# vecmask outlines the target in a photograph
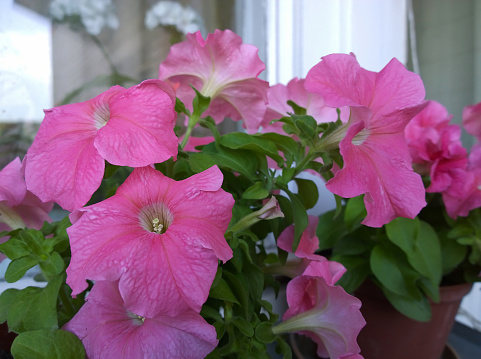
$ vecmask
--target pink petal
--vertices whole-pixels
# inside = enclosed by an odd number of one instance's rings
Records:
[[[217,346],[216,332],[213,326],[209,325],[200,315],[190,310],[181,313],[174,317],[163,315],[147,315],[143,321],[137,319],[128,306],[124,303],[117,287],[117,282],[105,282],[99,281],[94,286],[87,298],[87,302],[69,323],[63,328],[72,332],[82,340],[89,358],[177,358],[181,357],[190,359],[203,358]]]
[[[95,146],[102,157],[112,164],[133,167],[140,167],[162,162],[177,154],[178,140],[173,131],[176,119],[176,115],[174,110],[175,98],[170,86],[160,80],[146,80],[140,84],[130,88],[124,92],[111,98],[108,103],[110,114],[110,118],[104,127],[99,129],[95,142]]]
[[[467,106],[463,109],[462,120],[463,126],[468,133],[478,138],[478,141],[481,137],[481,103],[478,104]]]
[[[315,216],[309,215],[308,218],[308,226],[302,235],[300,240],[299,245],[295,253],[297,257],[304,258],[309,258],[315,251],[319,249],[319,240],[316,234],[316,230],[319,218]],[[291,225],[284,230],[280,235],[277,241],[278,247],[288,252],[292,253],[292,247],[294,239],[294,225]]]
[[[302,323],[311,323],[306,330],[299,333],[307,335],[318,344],[317,355],[323,357],[339,358],[343,355],[359,353],[360,349],[356,341],[357,335],[366,322],[360,312],[361,302],[356,298],[348,294],[339,286],[329,286],[323,278],[306,276],[302,276],[289,281],[287,288],[287,299],[289,306],[283,317],[284,321],[290,318],[294,321],[295,315],[302,315]]]
[[[3,168],[0,172],[0,201],[6,201],[8,206],[12,207],[21,203],[26,195],[26,187],[24,178],[22,172],[22,165],[20,159],[17,157]]]

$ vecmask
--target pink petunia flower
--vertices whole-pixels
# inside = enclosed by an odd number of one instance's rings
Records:
[[[25,172],[27,188],[44,201],[54,201],[67,210],[72,211],[86,204],[100,184],[104,173],[105,161],[118,166],[140,167],[162,162],[177,154],[178,140],[173,131],[176,119],[174,108],[175,96],[170,86],[159,80],[147,80],[128,89],[116,86],[89,101],[61,106],[45,111],[45,118],[32,145],[27,153]]]
[[[323,277],[329,285],[334,285],[342,276],[346,271],[345,267],[340,263],[334,261],[330,261],[326,258],[320,255],[314,254],[319,247],[319,240],[316,233],[319,217],[308,215],[308,226],[303,233],[300,240],[299,245],[294,254],[297,258],[286,262],[285,265],[277,269],[279,273],[292,278],[302,275],[316,276]],[[280,235],[277,241],[278,247],[288,252],[292,253],[292,247],[294,239],[294,224],[284,230]]]
[[[420,176],[412,170],[411,160],[403,133],[406,123],[426,105],[423,101],[425,94],[423,84],[418,75],[410,72],[396,59],[391,60],[379,73],[368,71],[360,67],[354,55],[334,54],[325,57],[309,71],[305,83],[306,90],[319,93],[323,97],[327,106],[336,107],[350,106],[351,112],[349,123],[326,138],[326,142],[338,143],[345,164],[326,185],[330,191],[344,198],[356,197],[363,194],[367,215],[362,224],[374,227],[379,227],[397,217],[414,218],[426,204],[424,187]]]
[[[442,192],[451,186],[453,180],[454,172],[465,169],[468,161],[466,149],[462,146],[461,139],[461,130],[459,125],[449,125],[450,117],[446,109],[440,103],[433,101],[429,101],[427,106],[410,121],[405,129],[405,135],[414,165],[417,172],[421,174],[429,174],[431,179],[431,183],[426,192]]]
[[[19,228],[26,228],[40,229],[43,225],[45,221],[52,222],[49,213],[53,207],[53,203],[44,203],[26,189],[25,180],[22,171],[22,165],[20,159],[17,157],[0,171],[0,231],[8,231]],[[9,237],[0,237],[0,243],[5,242]],[[0,252],[0,261],[6,258]]]
[[[189,308],[199,312],[207,297],[218,266],[218,258],[224,262],[232,258],[232,250],[223,237],[231,218],[234,201],[231,195],[220,188],[224,177],[218,168],[214,167],[181,181],[176,181],[165,176],[151,167],[137,168],[118,189],[115,195],[99,203],[80,209],[69,216],[73,224],[68,230],[71,246],[72,258],[67,271],[67,281],[75,295],[87,288],[86,279],[111,281],[120,279],[119,287],[126,304],[132,311],[142,316],[162,314],[175,315]]]
[[[157,314],[139,316],[133,311],[123,299],[118,288],[118,282],[100,281],[95,283],[84,305],[80,310],[63,328],[77,335],[83,342],[88,358],[92,359],[109,358],[127,359],[140,358],[183,358],[190,359],[203,358],[217,346],[216,332],[214,327],[210,325],[197,313],[192,310],[188,310],[173,317],[167,315]]]
[[[267,108],[261,126],[263,127],[262,132],[275,132],[281,134],[285,134],[282,128],[283,124],[282,122],[269,123],[273,120],[278,119],[288,115],[288,113],[294,113],[293,108],[286,103],[289,100],[306,109],[306,113],[314,118],[318,123],[336,121],[337,117],[336,110],[330,107],[326,107],[323,98],[318,94],[307,91],[304,86],[305,79],[293,78],[287,85],[279,84],[270,87],[268,91],[268,101]]]
[[[192,110],[192,103],[195,93],[191,86],[195,87],[202,95],[211,97],[211,103],[203,115],[211,115],[218,124],[228,117],[235,121],[242,119],[249,134],[257,131],[262,120],[266,107],[268,83],[257,77],[266,67],[258,55],[258,50],[255,46],[242,43],[242,38],[229,30],[222,31],[216,30],[204,40],[200,32],[193,34],[188,34],[186,40],[172,46],[166,60],[161,63],[159,69],[159,79],[166,80],[176,85],[180,84],[176,91],[176,96],[184,103],[186,107]]]
[[[284,322],[273,328],[274,333],[289,332],[297,332],[311,338],[317,345],[317,355],[321,357],[338,358],[359,353],[360,349],[356,340],[359,333],[366,323],[360,311],[361,304],[360,300],[346,293],[342,287],[329,285],[324,278],[304,275],[290,281],[287,286],[287,300],[289,307],[283,317]]]
[[[463,109],[462,118],[462,122],[463,126],[468,133],[476,137],[481,142],[481,102],[472,106],[467,106]]]

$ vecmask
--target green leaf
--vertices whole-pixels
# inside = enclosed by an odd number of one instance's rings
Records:
[[[0,323],[7,321],[8,315],[9,312],[11,307],[16,301],[17,292],[19,291],[18,289],[10,288],[2,292],[0,296]]]
[[[357,256],[334,256],[330,259],[343,264],[347,270],[344,274],[338,281],[335,285],[339,285],[344,288],[345,291],[349,293],[353,293],[368,277],[371,273],[369,263],[365,258]]]
[[[319,196],[317,185],[313,181],[299,178],[294,178],[298,188],[298,195],[305,208],[308,209],[314,207],[318,200]]]
[[[30,359],[34,358],[39,359],[84,359],[86,354],[81,340],[74,334],[70,332],[62,330],[53,330],[43,329],[21,333],[14,341],[12,345],[11,352],[15,359]]]
[[[218,284],[210,290],[209,297],[210,297],[226,301],[233,302],[239,304],[239,303],[228,284],[225,280],[221,278],[218,282]]]
[[[38,259],[31,255],[28,256],[22,257],[14,260],[9,264],[7,270],[5,274],[5,279],[8,283],[12,283],[17,281],[23,277],[27,271],[33,267],[38,264]]]
[[[55,276],[59,274],[64,270],[65,266],[65,264],[62,258],[59,253],[55,252],[52,252],[52,253],[47,260],[41,261],[40,261],[39,265],[42,271],[47,278],[50,278]]]
[[[259,137],[266,139],[274,143],[279,150],[282,151],[287,161],[298,161],[299,157],[304,155],[298,142],[297,142],[289,136],[282,135],[272,132],[259,135]]]
[[[237,317],[232,320],[232,324],[239,329],[242,334],[248,337],[252,337],[254,334],[254,329],[251,323],[242,317]]]
[[[269,192],[266,188],[265,190],[263,183],[258,181],[244,191],[242,195],[242,198],[247,199],[263,199],[268,197],[269,196]]]
[[[215,144],[211,143],[203,147],[202,152],[192,154],[189,161],[193,170],[198,173],[198,162],[199,160],[204,162],[203,171],[215,164],[222,168],[226,168],[244,175],[248,178],[255,180],[255,175],[258,163],[257,157],[253,156],[251,151],[243,150],[234,150],[223,147],[216,149]],[[206,160],[205,155],[210,160],[211,166],[205,167]]]
[[[260,342],[265,343],[269,343],[273,342],[276,338],[276,336],[272,331],[272,326],[270,323],[266,322],[261,322],[256,326],[255,331],[255,336]]]
[[[57,298],[60,287],[64,280],[64,274],[49,282],[45,288],[29,287],[22,290],[16,290],[14,303],[10,303],[9,310],[7,315],[8,325],[11,330],[20,333],[32,330],[45,329],[51,329],[56,328],[58,324],[57,319]],[[5,298],[9,301],[12,300],[11,293]]]
[[[188,116],[190,116],[191,115],[189,110],[185,107],[184,103],[178,98],[176,98],[175,109],[176,112],[178,113],[182,113]]]
[[[209,106],[211,99],[210,97],[207,97],[203,95],[196,89],[192,86],[191,86],[194,90],[196,94],[195,98],[193,100],[193,115],[196,115],[200,117],[200,116]]]
[[[292,193],[286,188],[283,189],[288,195],[291,201],[292,208],[294,219],[294,239],[292,247],[292,253],[295,253],[299,244],[302,234],[308,225],[308,218],[307,214],[306,209],[303,204],[299,199],[297,195]]]
[[[27,256],[31,253],[26,244],[22,241],[15,237],[8,240],[0,245],[0,251],[6,255],[6,256],[12,260],[14,260],[22,257]]]
[[[397,218],[386,225],[386,229],[387,235],[390,241],[397,245],[406,253],[408,261],[414,269],[431,280],[434,285],[439,285],[441,278],[442,272],[441,253],[440,242],[436,233],[432,227],[427,223],[416,218],[414,220],[405,218]]]
[[[317,128],[317,123],[312,116],[304,115],[292,115],[293,120],[295,125],[299,131],[300,138],[310,141],[318,137]]]
[[[360,222],[365,218],[367,214],[364,203],[363,198],[365,196],[359,196],[350,199],[347,201],[346,208],[344,216],[344,220],[349,231],[352,231],[356,228],[360,226]]]
[[[319,239],[319,250],[329,249],[333,248],[338,240],[347,234],[347,229],[344,225],[344,221],[342,216],[336,216],[336,212],[334,209],[323,214],[319,218],[318,226],[316,230],[316,234]]]
[[[222,136],[220,142],[221,145],[235,150],[241,149],[250,150],[261,154],[266,155],[272,158],[277,162],[280,167],[284,161],[283,157],[279,155],[278,150],[274,142],[269,140],[264,137],[256,135],[250,135],[246,133],[242,132],[233,132]]]
[[[424,296],[420,296],[419,298],[405,297],[401,296],[396,293],[390,291],[386,288],[382,288],[384,294],[391,304],[400,312],[406,316],[412,319],[425,322],[431,320],[431,307],[428,299]]]
[[[459,243],[454,239],[443,236],[439,236],[440,240],[441,247],[441,251],[443,270],[443,275],[450,273],[463,261],[466,256],[467,252],[467,247]]]
[[[298,115],[306,115],[307,112],[306,109],[296,104],[294,101],[288,100],[287,103],[293,109],[295,114]]]
[[[375,276],[381,283],[385,287],[391,291],[401,296],[416,298],[422,296],[421,295],[414,282],[420,277],[411,267],[405,258],[403,258],[404,253],[396,247],[385,243],[382,243],[375,246],[371,252],[370,261],[371,270]]]

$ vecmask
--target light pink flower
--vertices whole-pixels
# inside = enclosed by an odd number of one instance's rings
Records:
[[[208,295],[217,267],[219,259],[225,262],[232,257],[232,250],[223,237],[231,218],[234,201],[231,195],[221,189],[223,175],[215,165],[203,172],[178,182],[166,177],[151,167],[137,168],[118,189],[115,195],[103,201],[76,211],[70,217],[73,224],[68,230],[71,246],[72,258],[66,274],[74,296],[87,288],[86,279],[97,280],[120,280],[119,287],[127,306],[140,315],[161,313],[175,315],[189,307],[199,312]]]
[[[210,325],[197,313],[192,310],[188,310],[172,317],[167,315],[157,314],[140,316],[134,313],[123,299],[118,288],[118,282],[97,281],[87,297],[87,301],[77,314],[62,328],[75,334],[81,339],[89,359],[112,358],[124,359],[143,358],[186,358],[190,359],[203,358],[217,346],[216,332],[214,327]]]
[[[426,192],[442,192],[451,186],[455,170],[465,170],[467,163],[467,150],[462,146],[461,139],[461,128],[457,125],[449,125],[450,117],[446,109],[441,104],[434,101],[429,101],[427,106],[410,121],[405,129],[405,135],[414,165],[417,172],[421,174],[429,174],[431,179],[431,183]]]
[[[19,228],[26,228],[40,229],[43,225],[45,221],[52,222],[49,213],[53,207],[53,203],[44,203],[26,189],[25,180],[22,171],[22,165],[20,159],[17,157],[0,171],[0,231],[8,231]],[[0,243],[5,242],[9,237],[0,237]],[[6,258],[0,253],[0,261]]]
[[[188,109],[192,110],[192,100],[196,96],[191,84],[202,94],[211,98],[210,106],[202,116],[211,115],[218,124],[227,116],[235,121],[242,119],[249,133],[256,132],[262,120],[266,107],[268,83],[257,77],[264,70],[265,66],[258,56],[258,50],[255,46],[242,43],[242,38],[229,30],[222,31],[216,30],[204,40],[200,32],[193,34],[188,34],[186,40],[172,46],[166,60],[161,63],[159,69],[159,78],[180,85],[176,91],[176,95],[185,105]]]
[[[472,106],[467,106],[463,109],[462,118],[462,122],[463,126],[468,133],[476,137],[481,142],[481,102]]]
[[[338,358],[359,353],[360,349],[356,340],[359,333],[366,323],[360,312],[361,304],[360,300],[346,293],[342,287],[329,285],[324,278],[304,275],[289,281],[287,288],[287,300],[289,307],[283,317],[284,322],[273,328],[274,332],[297,332],[307,336],[317,343],[317,355],[321,357]]]
[[[206,145],[212,142],[214,142],[215,138],[213,136],[197,137],[190,136],[187,143],[183,149],[185,151],[195,152],[199,152],[196,148],[197,146]],[[179,138],[179,143],[181,143],[183,139],[183,136]]]
[[[270,87],[268,91],[268,100],[267,109],[261,125],[263,127],[262,132],[275,132],[281,134],[285,134],[282,128],[283,124],[282,122],[269,123],[273,120],[288,116],[288,113],[294,113],[293,108],[286,103],[289,100],[306,109],[306,113],[314,118],[318,123],[336,121],[337,119],[337,114],[335,109],[325,106],[323,98],[320,95],[307,91],[304,86],[305,79],[293,78],[287,85],[279,84]]]
[[[121,166],[140,167],[164,161],[177,154],[178,140],[173,131],[176,119],[174,108],[175,100],[171,87],[159,80],[147,80],[136,86],[126,89],[119,86],[115,86],[89,101],[61,106],[45,111],[45,118],[32,145],[27,153],[25,173],[28,189],[45,201],[55,201],[67,210],[72,211],[86,204],[100,184],[104,173],[105,160],[112,164]]]
[[[309,215],[308,218],[308,226],[303,233],[300,240],[299,245],[295,253],[296,259],[287,261],[283,267],[279,269],[280,274],[293,278],[302,275],[306,275],[323,277],[329,285],[334,285],[342,276],[346,271],[345,267],[341,264],[334,261],[330,261],[326,258],[320,255],[314,254],[319,247],[319,240],[316,234],[316,230],[318,223],[319,217]],[[294,224],[284,230],[280,235],[277,241],[278,247],[288,252],[292,253],[292,247],[294,239]]]
[[[344,165],[326,185],[330,191],[344,198],[350,198],[364,194],[364,202],[368,213],[362,224],[374,227],[379,227],[397,217],[414,218],[426,203],[424,199],[425,192],[421,177],[412,170],[411,160],[403,133],[406,123],[426,105],[422,102],[425,94],[422,82],[418,75],[410,72],[396,59],[391,60],[379,73],[368,71],[360,67],[354,55],[334,54],[325,57],[308,72],[305,84],[307,90],[320,94],[324,99],[327,106],[336,107],[351,106],[351,116],[347,125],[331,135],[333,141],[338,142]]]

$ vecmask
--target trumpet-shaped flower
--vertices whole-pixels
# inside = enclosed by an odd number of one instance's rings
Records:
[[[256,132],[263,118],[266,108],[268,83],[257,77],[264,70],[265,66],[258,56],[258,50],[255,46],[242,43],[242,38],[229,30],[222,31],[216,30],[204,40],[200,32],[193,34],[188,34],[186,40],[172,46],[166,60],[161,63],[159,69],[159,78],[175,84],[180,84],[176,91],[176,96],[191,110],[195,93],[191,86],[195,87],[203,95],[211,98],[211,102],[204,115],[211,115],[218,124],[227,116],[235,121],[242,119],[249,133]]]
[[[279,84],[270,87],[268,93],[268,100],[267,109],[261,124],[263,128],[261,132],[274,132],[284,134],[282,122],[277,122],[270,124],[271,120],[279,119],[287,115],[294,112],[293,108],[286,102],[290,100],[294,102],[298,105],[306,109],[306,113],[314,118],[318,123],[336,121],[337,117],[336,110],[330,107],[326,107],[323,98],[318,94],[307,91],[304,86],[305,79],[293,78],[287,85]]]
[[[411,160],[403,132],[406,125],[425,105],[423,101],[425,93],[422,82],[418,75],[410,72],[396,59],[391,60],[379,73],[371,72],[360,67],[354,55],[334,54],[325,57],[308,72],[305,84],[307,90],[320,94],[324,99],[327,106],[336,107],[350,106],[351,114],[348,124],[324,140],[338,142],[344,165],[326,185],[330,191],[342,197],[349,198],[365,194],[364,199],[367,215],[362,224],[375,227],[379,227],[399,216],[410,218],[414,218],[425,204],[423,183],[420,176],[412,170]]]
[[[27,153],[25,172],[27,188],[44,201],[55,201],[65,209],[72,211],[86,204],[100,184],[104,173],[105,160],[114,165],[140,167],[164,161],[177,154],[178,140],[173,131],[176,119],[174,108],[175,100],[171,87],[159,80],[148,80],[128,89],[116,86],[89,101],[61,106],[45,111],[45,118],[32,145]]]
[[[100,281],[95,284],[87,297],[87,301],[76,315],[62,328],[77,335],[83,342],[88,358],[117,358],[121,359],[144,358],[186,358],[190,359],[203,358],[217,346],[216,332],[214,327],[210,325],[197,313],[192,310],[188,310],[173,317],[166,315],[158,314],[152,315],[146,314],[142,316],[138,315],[125,303],[118,289],[118,282]]]
[[[287,300],[289,308],[282,317],[284,321],[272,329],[275,333],[288,332],[297,332],[311,338],[317,345],[317,355],[321,357],[336,358],[357,354],[361,351],[355,339],[366,322],[360,312],[361,304],[360,300],[346,293],[342,287],[329,285],[324,278],[303,275],[292,280],[287,284]]]
[[[119,288],[127,306],[138,315],[163,313],[173,316],[190,307],[198,313],[207,297],[215,275],[219,259],[225,262],[232,257],[232,251],[223,237],[231,218],[234,201],[231,195],[221,189],[223,175],[215,165],[203,172],[178,182],[165,176],[151,167],[137,168],[118,189],[115,195],[101,202],[78,210],[69,216],[73,224],[68,230],[71,246],[72,258],[67,271],[67,281],[75,295],[87,288],[86,279],[97,280],[119,280]]]
[[[287,261],[283,267],[277,269],[279,273],[292,278],[302,275],[316,276],[323,277],[329,285],[334,285],[342,276],[346,271],[345,267],[341,264],[334,261],[330,261],[326,258],[320,255],[314,254],[319,247],[319,240],[316,233],[319,217],[308,215],[308,226],[302,234],[298,247],[294,253],[297,259]],[[292,247],[294,239],[294,224],[284,230],[280,235],[277,241],[278,247],[288,252],[292,252]]]
[[[0,231],[7,231],[23,227],[38,229],[42,227],[45,221],[51,222],[51,219],[48,214],[53,209],[53,203],[44,203],[26,189],[25,180],[22,171],[22,165],[20,159],[17,157],[0,171]],[[1,237],[0,243],[6,241],[9,237]],[[0,261],[5,258],[0,252]]]

